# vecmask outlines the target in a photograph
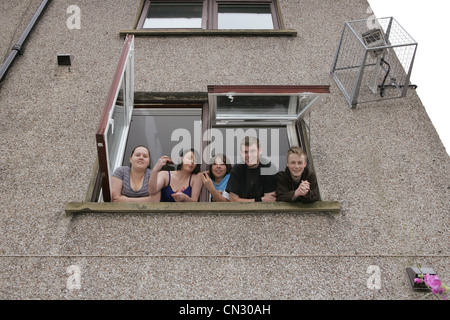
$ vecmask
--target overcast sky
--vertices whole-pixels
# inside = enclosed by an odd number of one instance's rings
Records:
[[[445,52],[450,46],[447,42],[450,38],[448,34],[449,30],[450,0],[368,0],[373,11],[377,18],[388,17],[393,17],[410,35],[418,44],[417,50],[412,72],[411,83],[418,85],[417,92],[447,151],[450,155],[450,99],[447,95],[450,91],[450,69],[449,62],[450,52]]]

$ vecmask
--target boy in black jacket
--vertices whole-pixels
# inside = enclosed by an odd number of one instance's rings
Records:
[[[230,193],[230,198],[231,202],[272,202],[276,201],[275,188],[276,190],[276,172],[270,174],[271,170],[271,164],[262,164],[260,158],[262,151],[259,144],[259,140],[255,137],[245,137],[240,146],[241,150],[241,154],[245,163],[234,165],[231,172],[226,191]]]
[[[287,165],[285,171],[281,171],[277,173],[277,184],[276,191],[277,201],[294,202],[313,202],[319,200],[318,187],[315,173],[307,166],[307,157],[304,151],[299,147],[295,146],[290,148],[287,154]]]

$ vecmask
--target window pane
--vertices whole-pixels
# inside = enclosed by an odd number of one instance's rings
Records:
[[[184,3],[167,3],[151,2],[149,10],[143,28],[202,28],[202,18],[203,4],[202,2]]]
[[[226,96],[220,95],[222,96],[217,96],[217,117],[225,116],[226,117],[256,116],[259,118],[266,116],[274,116],[295,115],[296,108],[289,107],[293,104],[292,103],[296,104],[297,100],[297,96],[291,96],[277,95],[273,96],[253,95],[246,96],[244,95],[238,95],[234,96],[230,95]]]
[[[106,136],[106,140],[108,145],[109,159],[109,169],[111,173],[114,172],[115,168],[121,164],[119,159],[122,155],[120,150],[122,146],[120,145],[124,143],[124,138],[125,130],[127,125],[126,123],[125,108],[123,102],[123,89],[121,89],[114,108],[113,111]]]
[[[241,4],[220,4],[218,7],[218,29],[274,29],[272,17],[271,8],[269,4],[251,4],[247,5]]]
[[[215,100],[211,101],[212,110],[216,120],[223,120],[227,121],[238,120],[238,121],[263,120],[270,121],[270,120],[287,122],[294,121],[304,116],[316,102],[320,98],[319,94],[309,93],[270,95],[236,95],[231,92],[224,95],[217,95]]]
[[[158,114],[150,109],[136,109],[133,114],[127,145],[123,161],[124,165],[128,165],[130,155],[134,147],[138,145],[145,145],[150,149],[151,157],[151,165],[152,167],[161,156],[166,155],[171,156],[173,150],[184,149],[180,147],[180,143],[186,143],[186,148],[195,147],[196,141],[193,139],[198,139],[197,144],[201,144],[202,135],[195,136],[195,125],[200,124],[201,131],[201,109],[196,112],[185,113],[186,110],[168,109]],[[183,137],[180,139],[177,132],[184,133]],[[173,161],[178,162],[178,157]],[[174,141],[171,140],[173,135]]]

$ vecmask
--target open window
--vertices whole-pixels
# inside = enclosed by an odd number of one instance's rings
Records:
[[[134,35],[127,35],[96,135],[98,158],[98,184],[101,191],[96,199],[111,202],[111,177],[117,167],[128,164],[128,157],[132,149],[137,145],[143,144],[149,147],[153,161],[165,154],[174,157],[174,149],[192,147],[200,153],[202,170],[205,170],[209,160],[215,153],[225,153],[232,163],[240,162],[239,144],[243,137],[251,134],[258,137],[263,147],[263,157],[276,164],[276,170],[283,170],[286,162],[286,154],[289,147],[296,145],[302,146],[310,159],[307,135],[303,121],[305,116],[323,95],[329,93],[329,86],[208,86],[207,92],[194,94],[184,93],[168,93],[164,103],[162,97],[163,93],[134,93]],[[135,106],[135,95],[138,102]]]
[[[260,141],[263,150],[262,161],[270,162],[274,171],[284,170],[286,162],[287,150],[293,146],[301,146],[307,154],[310,161],[311,159],[308,143],[307,132],[304,125],[303,119],[323,95],[329,93],[329,86],[208,86],[208,100],[210,112],[210,120],[211,136],[207,138],[213,142],[218,140],[224,141],[218,148],[216,143],[209,144],[208,154],[219,152],[228,154],[234,163],[239,162],[239,143],[245,136],[250,135],[257,137]]]
[[[324,93],[328,93],[328,87],[322,86],[209,86],[208,91],[211,114],[211,120],[214,125],[221,125],[226,124],[233,125],[246,123],[247,124],[270,124],[281,125],[292,124],[301,119]]]
[[[102,181],[102,194],[103,200],[107,202],[111,201],[111,176],[115,169],[122,164],[124,154],[133,111],[134,97],[134,36],[130,35],[126,37],[122,52],[107,99],[96,135],[97,148],[99,163],[99,170]]]
[[[271,162],[275,170],[284,170],[287,151],[292,146],[301,146],[308,155],[309,161],[311,159],[303,119],[317,103],[323,95],[329,93],[329,86],[208,86],[208,98],[210,113],[209,121],[212,134],[217,136],[224,141],[222,148],[224,152],[230,154],[233,160],[237,161],[239,152],[238,147],[241,139],[247,135],[256,136],[260,141],[263,151],[263,158]],[[212,142],[207,154],[215,154],[216,145]],[[208,137],[212,141],[218,140],[214,137]]]

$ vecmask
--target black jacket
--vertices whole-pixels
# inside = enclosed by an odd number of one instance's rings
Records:
[[[307,180],[310,184],[310,189],[305,196],[299,196],[295,201],[291,200],[295,190],[296,190],[300,183],[295,183],[291,176],[289,169],[286,167],[285,171],[281,171],[277,173],[277,188],[276,186],[277,201],[294,202],[306,202],[304,203],[313,202],[319,200],[319,196],[318,187],[316,176],[314,172],[307,167],[305,167],[300,180]]]
[[[276,170],[272,170],[272,163],[264,164],[260,163],[259,168],[251,169],[244,163],[242,164],[236,164],[233,166],[227,186],[226,191],[230,193],[232,192],[236,194],[241,198],[252,199],[259,197],[263,197],[265,193],[274,192],[276,188]],[[262,173],[262,168],[266,168],[269,170]],[[268,173],[275,172],[272,174]]]

